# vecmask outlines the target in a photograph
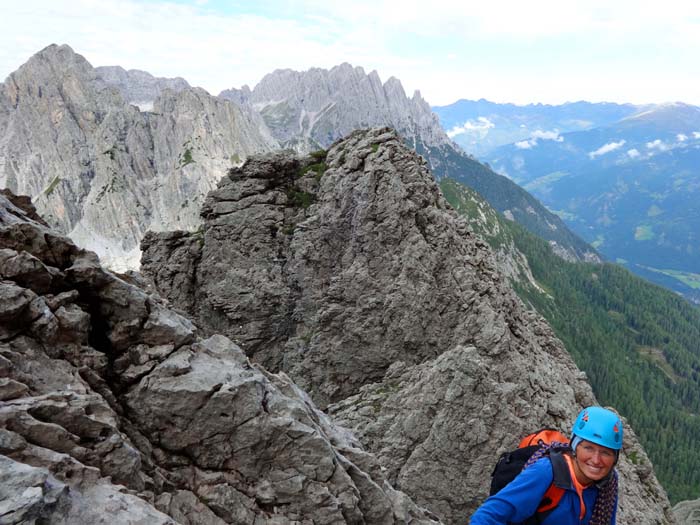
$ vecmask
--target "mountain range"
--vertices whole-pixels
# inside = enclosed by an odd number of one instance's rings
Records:
[[[462,147],[466,152],[482,159],[497,147],[532,138],[556,137],[560,133],[585,130],[612,124],[641,110],[645,107],[627,104],[576,102],[559,105],[536,104],[520,105],[492,102],[482,99],[476,101],[462,99],[450,105],[433,107],[449,137]]]
[[[52,45],[36,54],[0,85],[0,186],[31,196],[40,212],[51,224],[83,246],[98,253],[104,262],[118,269],[137,268],[140,256],[139,243],[146,230],[170,228],[196,228],[200,206],[207,192],[214,188],[222,173],[254,152],[268,151],[277,147],[277,142],[235,104],[209,95],[200,88],[164,89],[152,103],[151,111],[143,112],[128,101],[133,92],[141,99],[143,92],[135,89],[122,94],[124,80],[134,77],[107,74],[108,70],[102,70],[103,77],[81,56],[68,47]]]
[[[444,133],[437,118],[418,92],[408,99],[397,78],[380,83],[378,75],[345,64],[329,70],[313,69],[303,73],[280,69],[265,77],[254,89],[227,90],[216,97],[179,79],[156,79],[147,73],[115,67],[94,68],[69,47],[52,45],[36,54],[0,86],[0,185],[32,197],[42,216],[81,245],[96,252],[106,264],[116,269],[136,269],[140,258],[139,243],[146,230],[197,229],[200,223],[198,211],[206,195],[230,167],[239,165],[251,154],[290,146],[301,153],[326,147],[356,127],[391,126],[400,132],[407,144],[424,156],[436,177],[450,176],[477,188],[496,209],[557,245],[560,255],[574,260],[597,259],[596,252],[569,230],[562,221],[509,179],[499,176],[461,151]]]
[[[619,262],[641,276],[678,292],[695,302],[700,302],[700,247],[697,234],[700,229],[700,216],[697,205],[700,195],[700,108],[675,102],[648,108],[610,124],[582,131],[535,136],[493,149],[484,159],[497,171],[506,175],[529,191],[564,219],[569,226],[610,260]]]

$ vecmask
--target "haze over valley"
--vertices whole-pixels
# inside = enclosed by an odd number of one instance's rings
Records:
[[[509,177],[535,196],[609,260],[622,264],[639,275],[682,294],[694,303],[700,301],[700,249],[697,234],[700,229],[697,203],[700,198],[700,108],[680,102],[645,106],[579,103],[556,106],[532,105],[523,107],[480,102],[460,101],[452,105],[436,109],[449,136],[496,171]]]

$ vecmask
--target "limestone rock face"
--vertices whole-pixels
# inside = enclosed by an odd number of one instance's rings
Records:
[[[184,79],[179,77],[171,79],[155,77],[147,72],[139,70],[126,70],[119,66],[103,66],[95,68],[96,75],[107,84],[117,87],[125,100],[130,103],[136,105],[142,110],[152,110],[154,100],[166,89],[178,92],[191,87]]]
[[[418,91],[411,98],[407,97],[399,80],[391,76],[383,85],[376,71],[366,74],[363,68],[344,63],[329,70],[313,68],[305,72],[299,72],[287,69],[279,70],[265,76],[252,91],[246,86],[240,90],[225,90],[218,96],[242,103],[249,103],[260,113],[274,136],[282,145],[304,153],[326,147],[338,139],[357,129],[375,126],[386,126],[394,128],[410,143],[421,143],[429,147],[437,147],[452,144],[440,125],[439,120]]]
[[[95,254],[79,249],[68,239],[35,220],[28,203],[6,192],[0,196],[0,522],[9,524],[40,523],[83,525],[98,523],[183,525],[323,523],[429,524],[438,522],[402,493],[392,488],[378,463],[347,430],[336,426],[285,374],[275,375],[251,363],[239,347],[221,334],[202,339],[190,321],[166,307],[158,296],[150,295],[125,276],[119,277],[101,268]]]
[[[397,133],[385,128],[353,133],[330,148],[326,156],[297,158],[284,153],[252,158],[220,181],[218,189],[210,193],[203,208],[203,232],[147,234],[143,242],[142,270],[174,305],[190,313],[203,332],[222,332],[237,342],[253,360],[274,371],[284,371],[333,417],[353,429],[399,488],[448,523],[462,523],[486,496],[491,470],[500,452],[514,447],[521,436],[546,424],[567,431],[580,407],[596,403],[589,385],[543,319],[524,308],[498,269],[490,249],[445,202],[423,159],[405,147]],[[670,505],[633,433],[629,432],[620,467],[623,487],[619,523],[672,523]]]
[[[69,236],[82,247],[95,251],[104,262],[117,269],[138,268],[139,243],[145,230],[197,229],[199,221],[199,210],[206,194],[231,166],[239,164],[253,152],[267,151],[277,146],[274,140],[234,104],[211,96],[201,89],[183,87],[178,91],[163,89],[158,80],[149,88],[120,83],[116,72],[104,69],[100,75],[84,58],[67,47],[52,45],[38,53],[0,85],[0,187],[31,196],[40,213],[51,225]],[[128,102],[143,90],[161,93],[153,102],[152,111],[143,112]]]
[[[254,89],[228,90],[215,97],[198,88],[190,88],[184,80],[156,78],[146,72],[115,67],[92,68],[86,60],[66,46],[51,45],[34,56],[0,86],[0,186],[31,196],[43,217],[83,247],[97,252],[103,262],[115,270],[136,269],[140,255],[137,247],[145,231],[195,230],[199,223],[199,210],[205,195],[231,166],[240,165],[250,154],[269,151],[282,145],[303,152],[318,150],[358,128],[387,125],[398,130],[408,145],[426,158],[437,178],[454,177],[482,192],[495,208],[507,213],[542,237],[557,241],[558,253],[580,260],[591,250],[565,228],[563,223],[512,182],[493,173],[460,151],[441,128],[438,120],[418,91],[409,99],[395,77],[382,84],[376,72],[368,74],[345,63],[330,70],[315,69],[302,73],[282,69],[267,76]]]

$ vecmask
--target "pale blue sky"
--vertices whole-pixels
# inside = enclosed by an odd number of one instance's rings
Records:
[[[267,73],[279,68],[305,70],[314,66],[328,68],[347,61],[368,71],[376,69],[384,82],[392,75],[400,79],[409,95],[418,88],[430,104],[448,104],[460,98],[485,98],[501,102],[527,103],[532,102],[557,103],[579,100],[645,103],[681,101],[700,105],[700,2],[673,0],[652,3],[642,0],[532,0],[428,1],[422,0],[333,2],[328,0],[284,1],[168,0],[28,0],[3,4],[0,22],[0,76],[2,80],[35,53],[50,43],[68,44],[95,66],[112,65],[145,70],[157,76],[181,76],[215,94],[229,87],[253,86]]]

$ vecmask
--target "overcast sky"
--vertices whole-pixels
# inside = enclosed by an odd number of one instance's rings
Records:
[[[253,86],[267,73],[279,68],[305,70],[314,67],[329,68],[345,61],[369,71],[376,69],[384,82],[392,75],[400,79],[409,95],[417,88],[431,105],[446,105],[461,98],[520,103],[558,103],[579,100],[641,103],[679,101],[700,105],[700,2],[668,0],[662,2],[641,0],[476,0],[406,0],[402,1],[260,0],[247,2],[219,0],[26,0],[3,2],[0,12],[0,78],[4,79],[36,52],[52,43],[69,45],[94,65],[120,65],[127,69],[143,69],[157,76],[180,76],[214,94],[230,87]]]

